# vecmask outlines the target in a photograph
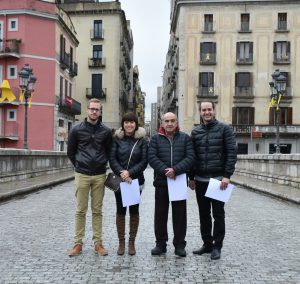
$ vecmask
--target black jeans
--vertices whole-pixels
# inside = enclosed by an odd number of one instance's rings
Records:
[[[224,202],[218,201],[210,198],[204,197],[208,186],[208,182],[200,182],[196,181],[196,194],[199,211],[200,219],[200,229],[203,242],[205,246],[214,247],[220,249],[222,248],[223,242],[225,235],[225,219]],[[213,234],[212,233],[212,226],[211,207],[212,209],[212,215],[214,219]]]
[[[168,240],[167,222],[168,220],[169,203],[168,188],[166,187],[156,187],[155,190],[155,205],[154,226],[156,241],[157,246],[161,247],[165,247]],[[180,201],[171,201],[172,211],[172,218],[174,238],[173,239],[173,245],[177,248],[185,248],[186,244],[185,238],[186,234],[187,226],[187,218],[186,200]]]
[[[117,210],[117,214],[122,215],[126,215],[126,213],[127,207],[123,207],[122,201],[121,192],[119,189],[116,193],[115,191],[115,195]],[[139,214],[139,204],[137,204],[135,205],[129,206],[129,213],[130,215],[134,215]]]

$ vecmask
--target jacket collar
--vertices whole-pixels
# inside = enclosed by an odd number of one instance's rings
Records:
[[[146,135],[146,130],[144,128],[140,127],[138,127],[138,128],[135,132],[133,137],[136,139],[140,139],[145,137]],[[121,127],[115,131],[114,137],[118,139],[123,139],[125,137],[125,133],[123,129]]]

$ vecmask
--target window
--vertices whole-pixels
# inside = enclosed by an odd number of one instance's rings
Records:
[[[233,107],[232,110],[232,124],[235,125],[254,125],[254,108],[252,107]]]
[[[102,98],[103,97],[102,84],[102,74],[92,74],[92,97]]]
[[[93,48],[93,58],[96,59],[102,59],[102,45],[94,45]]]
[[[103,33],[102,20],[95,20],[94,23],[94,32],[93,36],[95,39],[99,39],[103,38]]]
[[[59,119],[58,122],[58,126],[60,127],[64,127],[64,120],[63,119]]]
[[[64,96],[68,96],[68,82],[65,78],[65,91]]]
[[[216,62],[216,43],[214,42],[202,42],[200,45],[200,63],[205,64],[215,64]]]
[[[250,14],[241,14],[241,27],[240,31],[243,32],[250,32]]]
[[[209,96],[214,95],[214,73],[212,72],[200,72],[199,75],[199,96]]]
[[[60,94],[59,92],[60,98],[60,102],[62,100],[63,96],[63,87],[64,79],[61,75],[60,77]]]
[[[237,146],[237,154],[248,154],[248,144],[246,143],[238,143]]]
[[[281,144],[279,145],[280,147],[280,153],[283,154],[291,154],[291,152],[292,144]],[[270,143],[272,144],[269,144],[269,154],[273,154],[276,153],[276,145],[274,143]]]
[[[239,72],[235,74],[235,96],[252,96],[252,73],[248,72]]]
[[[59,141],[59,151],[63,152],[64,150],[64,143],[65,145],[64,141]]]
[[[68,134],[72,127],[72,122],[69,121],[68,124],[67,128],[68,126],[67,130],[68,128]]]
[[[8,30],[11,31],[18,31],[18,19],[14,18],[15,19],[9,19],[8,24]]]
[[[277,29],[280,31],[286,31],[287,29],[287,13],[278,13],[278,24]]]
[[[278,124],[281,125],[292,125],[293,121],[292,123],[293,110],[292,107],[280,107],[280,108],[278,112]],[[272,108],[270,108],[269,115],[269,124],[271,125],[275,125],[276,123],[276,116],[275,118],[276,112],[274,107]]]
[[[8,109],[7,112],[7,121],[16,121],[17,119],[17,114],[16,109]]]
[[[204,16],[204,31],[207,32],[213,32],[213,15],[211,14],[207,14],[205,15]]]
[[[290,61],[290,42],[286,41],[277,41],[279,42],[274,42],[273,53],[274,51],[274,62],[277,63],[289,63]]]
[[[286,94],[287,96],[291,96],[292,95],[291,90],[291,73],[289,72],[285,72],[281,71],[281,72],[286,78],[287,79],[286,84]]]
[[[72,97],[72,85],[73,84],[69,83],[69,97]]]
[[[237,56],[236,54],[238,64],[248,64],[253,62],[253,43],[251,42],[238,42],[237,45]]]
[[[7,78],[10,79],[17,79],[17,66],[13,65],[8,65],[7,68]]]

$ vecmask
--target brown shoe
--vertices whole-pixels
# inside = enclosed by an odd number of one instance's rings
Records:
[[[80,244],[76,244],[69,252],[69,256],[72,257],[72,256],[76,256],[82,252],[82,245]]]
[[[103,247],[103,245],[96,244],[95,247],[95,252],[102,256],[104,256],[108,255],[108,251]]]

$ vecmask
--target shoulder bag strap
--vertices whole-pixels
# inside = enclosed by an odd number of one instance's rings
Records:
[[[139,141],[138,139],[133,146],[133,147],[130,154],[127,166],[127,169],[125,170],[128,170],[130,161],[132,156],[133,151],[135,147]]]

